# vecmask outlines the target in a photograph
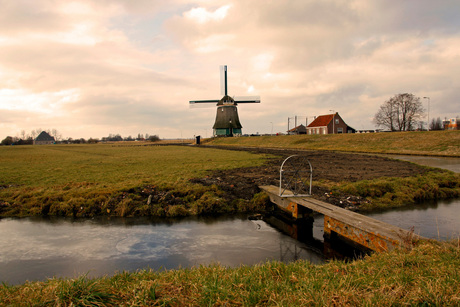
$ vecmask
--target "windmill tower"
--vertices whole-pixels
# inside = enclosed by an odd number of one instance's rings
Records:
[[[225,65],[220,67],[221,93],[224,96],[219,100],[198,100],[190,101],[190,105],[204,103],[216,103],[217,107],[217,110],[215,122],[213,126],[213,136],[237,136],[242,134],[242,126],[240,122],[237,110],[237,103],[260,103],[260,97],[233,98],[228,95],[227,78],[227,66]]]

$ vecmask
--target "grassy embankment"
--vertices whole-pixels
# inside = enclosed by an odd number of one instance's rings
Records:
[[[252,201],[237,200],[228,204],[220,197],[222,192],[215,186],[206,187],[188,182],[190,178],[205,176],[208,170],[261,165],[264,161],[264,156],[242,152],[237,154],[235,152],[184,146],[138,146],[88,145],[54,145],[50,146],[20,146],[0,147],[0,216],[51,215],[85,217],[97,215],[136,216],[176,216],[206,213],[230,213],[257,210],[262,203],[257,194]]]
[[[460,302],[460,246],[456,243],[424,243],[411,250],[398,250],[387,253],[376,254],[348,263],[335,260],[320,266],[303,261],[287,264],[272,262],[249,267],[227,268],[217,265],[160,272],[147,270],[134,273],[121,273],[111,277],[89,279],[84,276],[74,279],[53,279],[43,282],[29,282],[19,286],[0,285],[0,306],[43,306],[47,305],[68,306],[248,306],[392,306],[399,305],[436,306],[458,306]]]
[[[217,138],[212,140],[206,144],[232,146],[264,147],[279,148],[292,148],[310,150],[325,150],[353,152],[397,154],[441,156],[445,156],[460,157],[460,130],[454,131],[437,131],[378,133],[360,134],[313,135],[296,135],[245,137],[233,138]]]
[[[404,132],[361,134],[320,135],[267,136],[230,138],[218,138],[207,141],[206,145],[280,148],[287,148],[307,150],[325,150],[349,152],[417,155],[460,157],[460,131],[426,131],[424,132]],[[335,183],[320,181],[312,183],[328,188],[334,195],[346,194],[366,198],[370,201],[360,207],[359,211],[369,211],[377,209],[392,208],[405,206],[428,200],[460,197],[460,175],[448,171],[440,172],[434,171],[421,176],[381,178],[356,182],[347,182]]]

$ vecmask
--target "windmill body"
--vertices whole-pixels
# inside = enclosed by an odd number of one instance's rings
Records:
[[[239,119],[237,108],[237,103],[260,103],[260,97],[255,97],[247,99],[234,99],[228,95],[227,88],[227,66],[221,66],[221,89],[224,96],[219,100],[200,100],[190,101],[190,104],[203,103],[216,103],[217,106],[217,110],[215,122],[213,126],[213,136],[238,136],[242,135],[242,126]]]

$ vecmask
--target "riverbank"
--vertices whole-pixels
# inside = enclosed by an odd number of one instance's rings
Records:
[[[397,250],[387,253],[374,254],[352,262],[332,261],[324,265],[315,265],[302,261],[287,264],[272,262],[248,267],[228,268],[218,265],[205,266],[189,269],[172,270],[163,272],[147,270],[131,273],[119,273],[113,276],[92,279],[84,276],[73,279],[51,279],[44,282],[28,282],[19,286],[0,285],[0,305],[56,305],[67,306],[71,305],[116,306],[209,306],[213,305],[276,306],[343,306],[347,305],[360,306],[419,305],[456,306],[460,304],[460,274],[460,247],[457,241],[452,243],[424,242],[410,250]]]
[[[98,144],[87,145],[18,146],[0,148],[0,216],[56,216],[79,217],[108,216],[146,216],[169,217],[212,214],[231,214],[245,212],[263,212],[270,209],[268,198],[258,189],[259,185],[278,185],[280,164],[288,155],[297,154],[305,155],[313,165],[313,196],[324,201],[352,210],[363,211],[413,205],[420,201],[460,197],[460,174],[421,166],[411,163],[377,156],[328,151],[301,151],[289,149],[245,148],[231,146],[229,150],[199,146],[122,146]]]
[[[312,165],[313,173],[312,195],[313,197],[340,207],[355,211],[366,212],[385,209],[412,206],[423,201],[441,199],[456,198],[460,197],[460,173],[422,166],[412,163],[374,155],[326,151],[315,151],[290,149],[258,148],[230,146],[217,146],[221,149],[269,154],[275,157],[266,161],[262,167],[255,167],[231,169],[223,171],[217,170],[211,172],[204,178],[195,179],[192,181],[206,185],[217,185],[220,189],[236,195],[249,190],[258,191],[258,186],[265,185],[279,185],[279,168],[284,159],[292,155],[299,155],[308,159]]]
[[[220,145],[246,147],[297,149],[310,150],[333,151],[364,153],[373,153],[392,154],[442,156],[451,157],[460,157],[460,130],[453,130],[449,131],[425,131],[403,132],[379,133],[355,134],[301,135],[259,136],[226,138],[216,138],[204,140],[206,144],[218,146]]]
[[[248,193],[245,197],[228,201],[222,197],[224,192],[213,186],[205,186],[192,183],[189,179],[206,177],[209,171],[262,166],[266,158],[265,154],[257,155],[245,152],[235,155],[234,152],[185,146],[133,146],[105,144],[95,145],[65,145],[0,147],[0,216],[48,216],[89,217],[102,215],[107,216],[173,216],[234,213],[255,210],[263,210],[264,203],[259,195]]]

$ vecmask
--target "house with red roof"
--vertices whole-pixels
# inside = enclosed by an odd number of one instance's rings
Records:
[[[356,131],[355,129],[347,125],[337,112],[333,114],[322,115],[315,118],[313,122],[310,123],[306,128],[308,134],[334,134],[351,133],[355,133]]]

